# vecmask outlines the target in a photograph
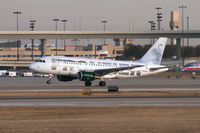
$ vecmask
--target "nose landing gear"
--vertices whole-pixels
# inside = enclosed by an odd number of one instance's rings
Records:
[[[52,83],[52,79],[53,75],[51,74],[49,74],[49,80],[47,80],[47,84],[51,85],[50,84]]]
[[[91,86],[92,85],[91,81],[86,81],[85,84],[85,86]]]
[[[51,80],[47,80],[47,84],[51,84],[53,82]]]

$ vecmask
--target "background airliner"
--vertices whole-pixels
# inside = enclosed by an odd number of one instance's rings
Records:
[[[90,82],[96,79],[102,79],[99,83],[100,86],[105,86],[106,84],[107,83],[103,80],[105,79],[122,78],[130,78],[144,76],[158,73],[163,72],[168,70],[167,66],[160,65],[163,54],[167,40],[167,38],[159,38],[157,42],[153,45],[141,59],[137,61],[121,61],[109,59],[91,59],[79,58],[60,56],[48,56],[42,57],[37,60],[31,64],[30,64],[29,68],[34,71],[44,73],[57,75],[57,79],[60,81],[71,81],[77,79],[81,81],[85,81],[85,86],[90,86],[93,84]],[[46,82],[51,85],[51,78]]]
[[[200,72],[200,61],[195,61],[197,62],[192,62],[186,64],[186,66],[185,64],[181,70],[181,72],[190,72],[192,74],[192,78],[195,79],[196,79],[196,74],[198,74],[199,76]]]
[[[196,72],[200,72],[200,61],[196,61],[198,62],[191,62],[185,65],[184,64],[183,71]]]

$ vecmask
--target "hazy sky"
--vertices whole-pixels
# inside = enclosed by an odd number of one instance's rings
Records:
[[[170,11],[175,10],[180,10],[178,7],[181,5],[186,5],[188,9],[185,9],[185,17],[188,16],[190,17],[190,25],[191,29],[200,29],[200,21],[199,17],[200,9],[200,0],[0,0],[0,30],[16,30],[16,16],[12,13],[15,11],[21,11],[22,13],[19,18],[20,26],[20,30],[29,30],[29,20],[33,19],[37,20],[36,30],[55,30],[55,23],[51,21],[53,18],[66,19],[70,21],[67,24],[67,30],[73,30],[81,28],[81,30],[103,30],[103,24],[99,21],[104,20],[110,21],[106,25],[106,30],[124,31],[128,31],[129,27],[130,17],[134,24],[134,31],[140,31],[149,30],[148,20],[156,20],[156,12],[155,7],[159,6],[163,8],[161,11],[163,13],[163,17],[162,28],[169,31],[169,25]],[[58,30],[62,30],[64,25],[60,22],[58,24]]]
[[[200,11],[199,4],[200,6],[200,0],[0,0],[0,19],[1,17],[0,28],[2,30],[16,30],[16,18],[13,13],[13,11],[21,11],[22,13],[19,20],[20,22],[20,30],[29,30],[29,23],[28,23],[30,19],[37,19],[37,30],[54,30],[55,28],[54,24],[51,20],[56,17],[62,19],[69,19],[68,29],[74,30],[76,22],[76,26],[77,30],[81,21],[81,29],[86,30],[102,30],[102,24],[99,22],[102,20],[108,20],[109,22],[106,26],[108,30],[121,30],[125,31],[129,29],[129,17],[134,18],[134,29],[138,31],[139,30],[145,30],[149,29],[148,20],[155,20],[156,16],[156,12],[155,7],[159,6],[163,8],[161,12],[163,13],[163,28],[168,29],[170,13],[171,10],[181,10],[177,7],[180,5],[186,5],[185,16],[191,16],[191,28],[195,29],[196,28],[200,29],[200,20],[198,14]],[[59,23],[59,29],[62,30],[62,24]]]

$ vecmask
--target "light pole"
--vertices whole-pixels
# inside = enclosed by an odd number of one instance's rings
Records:
[[[189,21],[190,17],[187,16],[186,18],[187,20],[187,31],[189,31]],[[189,38],[187,38],[187,45],[189,48]]]
[[[157,30],[155,29],[156,25],[155,27],[156,23],[153,21],[148,21],[149,24],[150,22],[150,27],[151,31]],[[151,39],[151,44],[154,44],[154,39],[155,38]]]
[[[12,13],[15,14],[16,14],[17,20],[17,26],[16,24],[17,28],[17,32],[19,29],[19,24],[18,19],[18,15],[22,14],[21,13],[20,11],[16,11]]]
[[[55,21],[55,31],[57,31],[57,22],[61,20],[56,18],[52,20]],[[56,40],[56,56],[57,54],[57,38]]]
[[[64,30],[63,28],[64,32],[66,29],[66,25],[65,25],[68,20],[64,19],[60,21],[63,22],[63,26]],[[63,47],[64,45],[64,52],[66,49],[66,45],[65,47],[66,43],[65,45],[65,38],[63,42],[64,43]]]
[[[12,13],[15,14],[17,18],[17,26],[16,24],[17,28],[17,31],[19,31],[19,26],[18,15],[22,14],[21,13],[20,11],[16,11]],[[17,61],[19,61],[19,39],[17,39]]]
[[[182,33],[184,33],[184,9],[187,8],[187,7],[183,5],[178,7],[181,9],[182,9]],[[182,38],[183,50],[182,55],[183,53],[183,63],[182,61],[184,67],[184,57],[185,59],[184,54],[184,38]]]
[[[178,7],[181,9],[182,9],[182,32],[184,32],[184,9],[187,8],[187,7],[183,5]]]
[[[160,10],[163,8],[159,7],[154,8],[157,10],[157,29],[159,32],[161,28],[162,14],[161,12],[160,14]]]
[[[36,20],[32,20],[28,21],[30,22],[30,27],[32,31],[34,31]],[[34,60],[33,54],[34,48],[34,39],[31,39],[32,45],[31,43],[32,47],[32,60]]]
[[[103,24],[103,30],[106,31],[106,23],[108,23],[108,21],[104,20],[100,22],[104,23]],[[104,45],[106,42],[105,37],[104,39]]]

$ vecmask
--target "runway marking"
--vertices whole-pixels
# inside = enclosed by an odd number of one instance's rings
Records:
[[[26,107],[41,106],[45,106],[43,107],[50,106],[90,106],[94,107],[101,106],[164,106],[162,107],[167,106],[200,106],[200,104],[165,104],[161,103],[149,104],[144,104],[146,103],[142,104],[143,103],[137,104],[128,104],[124,103],[114,104],[115,105],[111,104],[97,104],[93,105],[95,104],[78,103],[55,103],[51,102],[49,103],[0,103],[0,106],[3,107]]]
[[[126,97],[121,98],[117,97],[92,97],[72,97],[56,98],[56,96],[53,100],[52,98],[48,98],[42,97],[44,98],[35,97],[37,98],[15,98],[11,99],[7,98],[3,99],[0,99],[0,106],[200,106],[200,97],[163,97],[157,98],[159,97],[150,97],[152,98],[146,97],[147,98],[141,97],[130,97],[126,98]]]
[[[0,100],[81,100],[79,99],[86,100],[84,99],[90,100],[95,99],[93,100],[100,99],[98,100],[105,99],[103,100],[107,99],[105,100],[114,99],[123,99],[121,100],[132,99],[136,100],[139,99],[171,99],[171,98],[175,99],[186,98],[184,99],[199,98],[200,100],[200,96],[16,96],[12,97],[0,97]]]
[[[159,88],[161,89],[157,88],[159,89],[155,88],[157,89],[152,88],[142,89],[140,88],[136,89],[128,88],[124,89],[122,88],[118,90],[120,91],[118,92],[129,92],[134,91],[132,92],[137,91],[200,91],[200,88],[161,88],[163,89]],[[1,89],[0,92],[80,92],[83,90],[81,89],[27,89],[29,90],[23,89],[15,89],[9,90]],[[99,92],[103,91],[107,91],[107,89],[92,89],[92,91]]]

